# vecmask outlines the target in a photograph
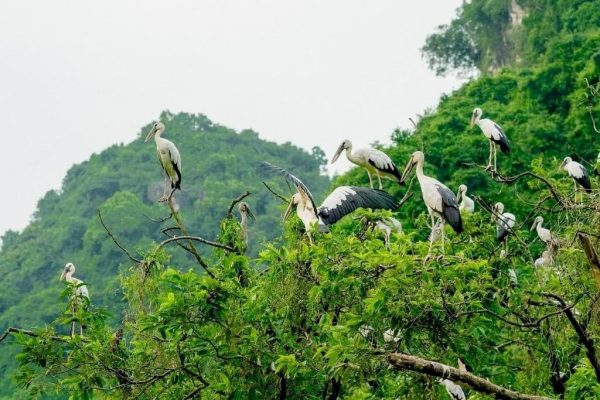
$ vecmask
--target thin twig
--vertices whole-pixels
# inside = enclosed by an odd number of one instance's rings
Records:
[[[232,211],[235,205],[241,201],[246,197],[252,194],[250,193],[252,192],[247,191],[246,192],[234,199],[232,201],[227,211],[227,215],[228,217],[232,216]]]
[[[267,183],[263,181],[264,186],[275,196],[281,200],[285,203],[289,203],[290,201],[283,196],[277,193],[273,190],[271,189]]]
[[[2,342],[7,336],[11,334],[18,333],[24,334],[28,336],[35,337],[40,337],[40,335],[30,330],[22,329],[21,328],[9,327],[0,337],[0,342]],[[65,339],[58,336],[49,336],[50,339],[55,341],[68,342]]]
[[[128,250],[124,247],[117,241],[115,237],[108,228],[104,222],[102,216],[100,209],[98,209],[97,212],[100,222],[103,227],[112,240],[121,250],[125,252],[129,259],[137,263],[141,263],[143,261],[141,260],[136,258],[131,255]]]
[[[195,241],[215,247],[219,248],[233,252],[236,250],[233,248],[223,244],[215,242],[196,236],[182,235],[184,236],[175,236],[165,240],[158,245],[158,249],[169,243],[175,241],[184,240],[191,241]]]

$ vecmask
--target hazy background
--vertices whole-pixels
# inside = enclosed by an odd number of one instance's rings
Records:
[[[181,1],[1,1],[0,6],[0,106],[4,194],[0,198],[0,231],[25,228],[39,198],[49,189],[58,189],[67,168],[112,144],[132,141],[141,126],[158,117],[162,109],[206,114],[211,120],[236,129],[253,128],[264,138],[280,142],[289,141],[308,149],[318,144],[330,158],[340,142],[349,137],[358,147],[377,141],[386,142],[395,127],[410,127],[409,118],[436,104],[439,96],[460,84],[455,78],[440,79],[427,69],[418,49],[436,26],[449,21],[462,0],[421,0],[417,2],[349,0],[322,1],[247,0]],[[329,171],[342,171],[349,167],[344,158]]]

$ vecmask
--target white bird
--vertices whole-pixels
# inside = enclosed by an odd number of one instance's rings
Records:
[[[473,110],[470,126],[478,125],[485,137],[489,140],[490,152],[488,162],[488,168],[492,168],[492,157],[493,159],[493,170],[497,171],[496,162],[496,146],[500,146],[501,151],[506,154],[510,153],[510,145],[507,137],[502,128],[495,122],[489,119],[480,119],[483,113],[480,107]]]
[[[424,155],[421,151],[416,151],[412,155],[402,175],[401,179],[402,183],[416,165],[416,174],[421,188],[423,199],[427,207],[431,220],[431,227],[432,231],[429,237],[433,238],[436,227],[435,217],[437,216],[441,223],[442,245],[442,252],[444,252],[445,222],[449,223],[458,234],[463,231],[462,221],[459,209],[454,193],[446,186],[434,178],[424,175],[423,171]],[[433,241],[430,241],[429,254],[431,251]]]
[[[248,234],[248,222],[249,218],[256,220],[256,219],[250,209],[249,206],[246,202],[239,202],[238,208],[240,215],[241,220],[240,221],[240,230],[241,238],[245,244],[246,249],[249,241]]]
[[[383,333],[383,336],[384,342],[389,343],[394,342],[392,343],[396,343],[401,340],[400,331],[396,332],[395,331],[395,330],[390,328]]]
[[[391,239],[391,235],[393,232],[398,233],[402,233],[402,226],[399,220],[393,217],[383,218],[373,221],[368,221],[364,216],[361,222],[367,229],[372,229],[375,231],[382,232],[384,236],[384,242],[386,249],[389,249],[389,244]]]
[[[352,153],[352,143],[348,140],[344,140],[337,150],[332,160],[332,164],[337,160],[342,152],[346,149],[346,155],[349,161],[366,169],[369,177],[370,187],[373,188],[372,173],[377,175],[380,191],[382,188],[381,176],[383,176],[401,183],[401,176],[396,166],[390,157],[382,151],[372,148],[367,148],[359,149]]]
[[[87,288],[80,279],[73,277],[75,271],[75,267],[73,263],[67,263],[60,277],[60,281],[65,281],[72,286],[73,290],[70,300],[71,309],[74,318],[80,306],[85,307],[89,302],[89,293]],[[71,326],[70,336],[73,337],[75,329],[75,320],[73,319]],[[80,335],[83,335],[83,326],[80,322]]]
[[[160,201],[169,200],[175,190],[181,188],[181,157],[179,152],[175,145],[170,141],[161,137],[161,136],[165,129],[163,122],[155,122],[145,139],[146,143],[153,135],[156,145],[158,158],[166,175],[165,187],[164,194]],[[171,192],[168,196],[167,194],[169,183],[170,182]]]
[[[492,212],[492,221],[496,221],[497,238],[498,242],[505,245],[506,249],[505,255],[508,253],[508,243],[507,236],[511,233],[514,226],[515,226],[516,218],[514,214],[506,212],[504,212],[504,207],[503,203],[499,202],[494,205]]]
[[[297,215],[303,222],[310,242],[312,243],[312,238],[310,234],[311,227],[317,223],[320,232],[329,232],[327,225],[333,224],[343,217],[359,208],[382,209],[394,210],[399,205],[394,198],[386,192],[379,190],[353,186],[340,186],[327,196],[320,207],[316,206],[311,193],[302,181],[286,170],[267,162],[260,163],[265,170],[282,176],[296,186],[297,192],[293,195],[289,205],[284,214],[284,221],[288,218],[295,205]]]
[[[467,191],[467,185],[461,184],[458,189],[457,196],[457,201],[459,204],[459,210],[468,213],[474,212],[475,203],[471,198],[466,195]]]
[[[551,266],[553,263],[553,258],[552,251],[548,249],[544,250],[541,256],[535,260],[534,265],[536,267],[540,267]]]
[[[371,335],[374,330],[374,329],[372,326],[364,324],[365,325],[361,325],[358,329],[359,332],[363,338],[368,339]]]
[[[467,400],[463,390],[460,386],[450,379],[438,378],[438,382],[444,386],[448,394],[452,400]],[[467,372],[467,370],[463,362],[462,362],[459,357],[458,362],[458,368],[460,371]]]
[[[452,400],[466,400],[466,397],[462,388],[451,380],[447,379],[443,379],[439,378],[438,382],[444,386],[448,394]]]
[[[534,221],[531,227],[531,230],[536,230],[537,234],[541,241],[547,245],[549,249],[556,247],[558,247],[559,243],[559,239],[548,229],[542,226],[544,220],[542,216],[537,216]]]
[[[588,172],[586,168],[581,164],[575,161],[573,161],[571,157],[565,157],[560,167],[566,171],[570,177],[572,177],[574,181],[575,191],[577,190],[577,183],[588,193],[592,193],[591,184]]]

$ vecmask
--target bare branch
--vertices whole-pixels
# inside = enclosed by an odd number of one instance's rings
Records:
[[[7,337],[11,334],[18,333],[24,334],[28,336],[35,337],[40,337],[40,335],[30,330],[22,329],[21,328],[9,327],[0,337],[0,342],[1,342]],[[50,340],[65,342],[68,341],[61,337],[57,336],[49,336]]]
[[[165,240],[158,245],[158,249],[169,243],[175,241],[184,240],[191,241],[195,241],[215,247],[219,248],[233,252],[236,250],[235,249],[217,242],[210,241],[201,237],[195,236],[183,235],[185,236],[175,236]]]
[[[235,205],[241,201],[246,197],[252,194],[251,193],[251,192],[246,191],[246,192],[239,196],[233,200],[232,201],[227,211],[227,215],[229,218],[232,214],[232,211]]]
[[[275,196],[281,200],[285,203],[289,203],[289,200],[287,199],[283,196],[277,193],[273,190],[271,189],[267,183],[263,181],[264,186]]]
[[[428,375],[450,380],[468,385],[474,390],[483,393],[494,396],[499,399],[518,400],[550,400],[550,398],[541,396],[524,394],[519,392],[513,391],[498,385],[494,384],[483,378],[468,372],[460,370],[444,364],[414,356],[401,353],[393,353],[388,355],[388,360],[391,365],[400,370],[407,369]]]
[[[565,301],[558,295],[551,293],[542,293],[543,296],[554,299],[558,302],[557,306],[560,306],[561,310],[565,315],[573,327],[579,338],[579,342],[586,348],[587,357],[594,369],[597,381],[600,383],[600,362],[597,357],[593,339],[588,334],[583,326],[576,319],[572,311],[572,306],[568,307]]]
[[[129,259],[137,263],[141,263],[143,261],[141,260],[136,258],[131,255],[128,250],[124,247],[117,241],[115,237],[110,231],[104,222],[102,216],[100,209],[98,209],[97,212],[100,222],[107,233],[115,244],[127,255]]]

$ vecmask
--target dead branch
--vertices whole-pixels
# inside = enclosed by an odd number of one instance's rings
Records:
[[[277,193],[273,190],[270,187],[267,183],[263,181],[264,186],[275,196],[281,200],[285,203],[289,203],[290,201],[283,196]]]
[[[589,238],[585,233],[578,231],[575,236],[580,240],[583,249],[586,256],[596,283],[597,288],[600,289],[600,260],[596,251]]]
[[[548,180],[543,177],[536,174],[530,171],[526,171],[521,173],[514,176],[504,176],[496,171],[491,170],[490,174],[493,180],[500,183],[506,183],[508,184],[513,183],[524,177],[528,176],[538,180],[543,183],[548,189],[554,199],[564,208],[568,208],[569,204],[552,185]],[[477,167],[486,170],[487,168],[483,166],[472,163],[464,163],[462,164],[471,167]]]
[[[18,333],[24,334],[28,336],[35,337],[40,337],[40,335],[30,330],[22,329],[21,328],[9,327],[0,337],[0,342],[1,342],[7,337],[11,334]],[[68,341],[61,337],[57,336],[49,336],[50,339],[56,341],[65,342]]]
[[[556,300],[561,309],[573,327],[579,338],[579,342],[586,348],[587,357],[594,369],[597,381],[600,383],[600,362],[597,357],[593,339],[588,334],[585,329],[577,320],[572,311],[572,306],[568,307],[565,301],[558,295],[551,293],[542,293],[543,296]]]
[[[498,385],[494,384],[483,378],[466,371],[462,371],[456,368],[443,364],[418,357],[400,353],[393,353],[388,355],[388,362],[394,367],[401,370],[407,369],[428,375],[450,380],[468,385],[474,390],[482,393],[494,396],[498,399],[519,400],[550,400],[550,398],[541,396],[524,394],[519,392],[513,391]]]
[[[215,275],[210,270],[208,265],[202,258],[197,250],[193,244],[193,239],[188,239],[189,246],[189,250],[182,246],[185,249],[191,253],[199,264],[211,278],[215,278]],[[180,230],[185,237],[191,237],[187,231],[183,223],[179,217],[179,215],[174,209],[171,196],[170,195],[167,202],[166,202],[175,221]],[[174,194],[172,190],[171,195]],[[164,241],[162,245],[165,245]],[[173,238],[167,239],[172,240]],[[161,246],[159,244],[159,249]]]
[[[175,241],[184,240],[191,241],[195,241],[215,247],[219,248],[233,252],[236,250],[231,247],[215,242],[196,236],[182,235],[184,236],[174,236],[167,239],[162,242],[158,245],[158,249],[169,243]]]
[[[100,222],[103,227],[109,236],[116,245],[127,255],[129,259],[139,264],[143,261],[141,260],[136,258],[131,255],[128,250],[124,247],[117,241],[115,237],[108,228],[104,222],[102,216],[100,209],[98,209],[97,212],[99,219]]]
[[[246,191],[246,192],[234,199],[232,201],[227,211],[227,216],[230,217],[232,216],[232,211],[235,205],[240,202],[245,198],[250,195],[251,195],[251,192]]]

